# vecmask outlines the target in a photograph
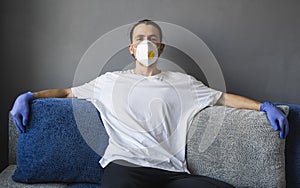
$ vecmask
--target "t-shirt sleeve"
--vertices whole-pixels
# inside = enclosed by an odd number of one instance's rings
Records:
[[[220,91],[210,88],[205,85],[200,81],[196,80],[195,78],[191,76],[190,79],[191,87],[193,94],[194,94],[197,105],[200,105],[200,107],[212,106],[215,105],[222,95],[223,93]]]
[[[98,78],[95,79],[89,82],[79,86],[73,87],[71,88],[72,92],[73,96],[80,99],[85,99],[89,100],[93,99],[95,91],[96,83]]]

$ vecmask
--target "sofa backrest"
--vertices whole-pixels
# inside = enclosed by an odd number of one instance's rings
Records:
[[[203,146],[212,145],[212,139],[206,139],[207,143],[203,145],[203,131],[199,130],[205,130],[207,126],[212,125],[220,120],[220,117],[225,117],[227,126],[223,125],[222,133],[229,131],[228,127],[234,128],[233,122],[228,122],[228,120],[233,121],[241,121],[243,119],[246,121],[260,121],[264,118],[264,114],[259,112],[246,112],[258,114],[263,117],[251,119],[245,115],[241,120],[241,115],[245,114],[245,111],[228,108],[224,110],[223,107],[215,107],[210,107],[197,114],[190,129],[193,133],[189,132],[187,152],[188,164],[192,170],[194,164],[194,173],[200,173],[201,168],[199,163],[202,159],[197,156],[200,152],[198,151],[209,151],[207,147]],[[300,132],[300,105],[288,105],[290,108],[289,118],[290,126],[290,133],[286,140],[285,157],[288,161],[285,162],[287,175],[286,177],[287,187],[300,187],[300,181],[298,177],[300,176]],[[10,115],[9,116],[9,164],[16,164],[16,156],[18,137],[17,130]],[[276,140],[275,145],[280,146],[278,151],[282,152],[282,140],[278,140],[278,133],[273,131],[269,125],[268,130],[272,138]],[[231,139],[238,139],[232,133],[227,135],[229,137],[227,141],[219,142],[220,146],[230,145],[235,146],[238,142],[234,143]],[[243,131],[249,131],[249,129],[244,129],[242,124],[238,130]],[[248,149],[253,152],[253,146],[256,144],[250,144]],[[189,159],[191,152],[197,154]],[[259,140],[255,140],[262,143],[267,140]],[[209,122],[209,124],[204,124],[200,121]],[[213,114],[219,114],[218,116],[210,116]],[[235,164],[236,160],[233,160],[231,164]],[[201,127],[196,128],[195,124]],[[245,137],[250,138],[246,133]],[[255,155],[248,155],[250,158]],[[220,115],[220,114],[227,114],[225,116]],[[242,143],[249,142],[244,140]],[[215,155],[210,158],[214,159]],[[221,113],[216,113],[221,110]],[[209,121],[205,120],[207,117]],[[87,100],[86,103],[90,103]],[[249,124],[252,126],[255,124]],[[264,120],[267,123],[265,118]],[[252,139],[256,137],[252,137]]]
[[[16,164],[16,155],[18,139],[18,134],[17,129],[10,114],[9,113],[8,119],[9,119],[8,123],[9,137],[9,165],[14,164]]]

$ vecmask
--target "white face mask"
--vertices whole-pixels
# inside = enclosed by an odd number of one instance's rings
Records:
[[[137,46],[136,50],[136,54],[135,56],[137,61],[138,61],[142,64],[148,67],[149,66],[156,62],[158,58],[158,50],[156,45],[150,41],[146,40],[144,40]]]

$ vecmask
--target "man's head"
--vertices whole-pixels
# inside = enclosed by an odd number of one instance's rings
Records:
[[[163,51],[164,47],[164,44],[161,43],[162,39],[162,31],[159,25],[154,22],[150,20],[145,19],[138,22],[133,26],[130,32],[130,39],[132,44],[129,45],[129,50],[131,54],[132,54],[134,58],[136,54],[136,49],[138,45],[139,44],[143,41],[146,40],[150,41],[155,44],[156,44],[158,53],[159,56]]]
[[[137,27],[142,24],[146,25],[150,25],[156,28],[159,34],[159,42],[163,41],[162,40],[162,31],[159,25],[153,21],[146,19],[142,20],[141,20],[136,23],[132,28],[130,32],[130,40],[132,44],[134,40],[133,39],[134,31],[136,28]]]

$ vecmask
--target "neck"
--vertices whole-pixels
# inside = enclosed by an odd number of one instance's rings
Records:
[[[151,76],[161,73],[161,69],[160,71],[157,67],[157,62],[148,67],[143,65],[137,61],[136,62],[136,66],[133,71],[134,71],[135,74],[139,74],[145,76]]]

